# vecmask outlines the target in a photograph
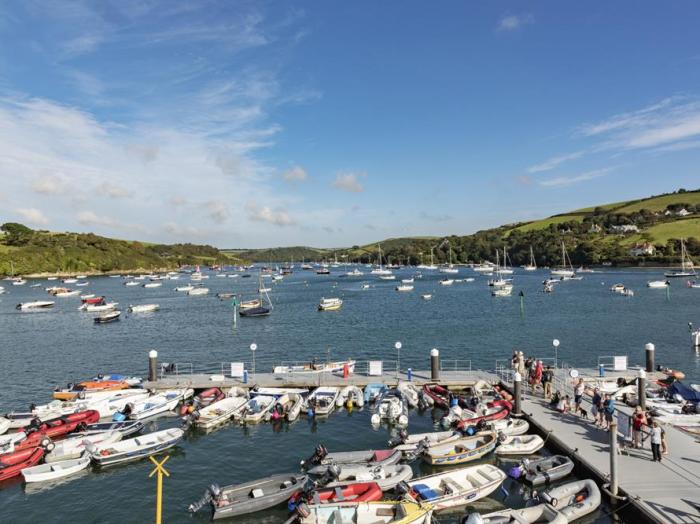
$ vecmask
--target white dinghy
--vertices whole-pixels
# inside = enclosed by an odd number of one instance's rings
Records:
[[[341,390],[336,401],[336,407],[351,406],[362,407],[364,404],[364,395],[361,389],[356,386],[347,386]]]
[[[501,485],[507,476],[500,468],[490,464],[483,464],[475,466],[450,470],[410,481],[408,483],[417,500],[429,503],[434,507],[435,511],[439,511],[472,503],[489,495]]]
[[[184,430],[177,428],[171,428],[169,429],[155,432],[129,439],[105,446],[89,446],[88,450],[93,461],[100,466],[107,466],[130,461],[138,460],[155,454],[161,452],[174,446],[184,437]]]
[[[518,436],[514,436],[506,437],[496,449],[495,453],[502,456],[509,455],[531,454],[541,449],[544,445],[543,439],[538,435],[522,435]]]
[[[50,463],[76,459],[80,458],[84,453],[90,443],[99,446],[105,446],[122,440],[123,434],[118,431],[106,431],[106,432],[87,435],[79,435],[65,439],[55,443],[53,450],[44,457],[45,462]]]
[[[56,463],[49,463],[26,468],[21,471],[26,483],[32,483],[52,481],[66,477],[77,473],[88,468],[92,459],[87,455],[76,459],[68,460]]]
[[[230,396],[213,403],[208,406],[195,411],[192,415],[195,425],[204,429],[209,429],[226,422],[235,416],[246,404],[248,400],[246,396]]]
[[[194,391],[191,389],[176,389],[172,390],[166,390],[142,400],[128,403],[122,412],[127,418],[133,420],[141,420],[174,410],[179,403],[184,400],[193,396]]]

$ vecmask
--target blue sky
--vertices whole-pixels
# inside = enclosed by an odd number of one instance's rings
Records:
[[[534,219],[574,208],[700,186],[700,40],[697,33],[700,5],[694,2],[457,2],[375,1],[342,2],[42,1],[4,2],[0,10],[0,218],[52,230],[90,231],[116,237],[168,242],[207,242],[224,248],[293,245],[343,246],[399,236],[463,234],[509,222]]]

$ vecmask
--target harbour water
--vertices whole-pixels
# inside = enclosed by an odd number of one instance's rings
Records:
[[[56,299],[55,309],[25,314],[13,309],[21,301],[45,299],[46,280],[38,287],[4,285],[8,293],[0,296],[0,321],[3,392],[0,396],[0,412],[26,408],[30,402],[47,402],[54,386],[109,372],[145,374],[148,350],[158,349],[160,361],[203,364],[250,360],[250,343],[257,343],[257,362],[343,358],[396,360],[395,341],[402,341],[401,367],[427,368],[430,348],[438,347],[446,366],[451,359],[470,360],[473,368],[493,369],[496,359],[508,359],[514,347],[540,357],[554,357],[552,338],[560,339],[558,359],[575,366],[595,367],[599,356],[629,355],[632,362],[642,362],[644,343],[655,342],[657,363],[686,372],[689,382],[700,382],[700,355],[690,348],[687,322],[700,323],[700,290],[685,288],[685,282],[674,281],[669,291],[646,288],[646,281],[660,279],[662,271],[611,271],[584,275],[584,280],[559,283],[552,295],[540,292],[545,271],[516,275],[513,297],[491,298],[485,279],[464,268],[456,278],[475,277],[475,282],[456,282],[451,286],[439,286],[440,274],[425,272],[411,293],[395,292],[396,282],[384,282],[372,277],[342,278],[299,271],[270,287],[274,310],[269,318],[239,319],[234,330],[230,300],[217,300],[216,292],[239,292],[252,299],[258,285],[257,278],[210,278],[203,283],[212,290],[207,297],[188,297],[172,289],[188,280],[165,281],[161,288],[124,287],[120,278],[90,278],[90,285],[81,289],[119,302],[124,313],[129,304],[158,303],[162,310],[149,315],[128,315],[115,324],[95,325],[91,315],[77,311],[78,298]],[[192,518],[185,511],[187,504],[198,498],[212,481],[223,485],[249,480],[272,473],[297,470],[300,459],[310,455],[315,444],[322,441],[330,450],[383,448],[389,436],[387,428],[371,429],[368,410],[351,412],[339,411],[326,420],[310,421],[303,419],[291,425],[226,426],[211,434],[192,434],[174,451],[167,465],[172,476],[165,480],[165,522],[205,521],[206,512]],[[60,485],[29,490],[18,481],[0,487],[0,517],[6,522],[143,522],[151,520],[155,482],[147,477],[150,463],[140,462],[78,477]],[[504,485],[509,495],[499,491],[474,506],[485,511],[524,503],[518,485],[508,479]],[[431,412],[411,413],[409,431],[429,431],[434,423]],[[340,312],[317,312],[316,306],[321,297],[341,296],[345,302]],[[269,512],[236,522],[282,522],[284,512]],[[618,281],[635,291],[635,297],[625,297],[608,291]],[[608,508],[602,507],[595,516],[581,522],[609,522]],[[177,423],[175,418],[161,418],[150,424],[160,429]],[[432,301],[422,301],[421,293],[434,293]],[[517,292],[524,291],[523,310]],[[362,281],[372,285],[362,290]]]

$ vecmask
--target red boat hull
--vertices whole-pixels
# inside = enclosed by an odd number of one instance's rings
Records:
[[[326,504],[344,502],[365,502],[382,500],[383,492],[377,483],[373,482],[355,483],[333,487],[323,488],[314,491],[307,496],[308,504]],[[302,494],[296,494],[290,499],[290,503],[297,504]]]
[[[28,449],[0,455],[0,482],[9,479],[21,474],[22,469],[37,465],[44,455],[45,449],[36,447]]]
[[[450,393],[448,389],[436,384],[425,384],[423,387],[423,391],[427,396],[433,400],[435,406],[444,409],[449,409]]]
[[[49,438],[53,440],[63,437],[76,430],[82,425],[92,424],[98,422],[100,417],[98,411],[94,410],[88,410],[86,411],[63,416],[43,423],[34,431],[30,428],[24,428],[27,438],[15,444],[15,449],[19,450],[31,448],[39,446],[44,438]]]
[[[509,415],[512,408],[512,404],[505,400],[497,400],[487,404],[487,408],[498,408],[497,411],[481,416],[464,420],[460,420],[457,424],[458,429],[463,430],[470,426],[475,425],[482,421],[486,422],[490,421],[503,419]]]

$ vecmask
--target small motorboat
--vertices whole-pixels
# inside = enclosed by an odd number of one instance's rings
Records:
[[[87,455],[75,459],[67,460],[57,463],[49,463],[30,467],[20,470],[26,483],[31,483],[52,481],[72,475],[88,468],[92,459]]]
[[[549,484],[568,476],[572,471],[574,467],[574,463],[569,457],[562,455],[555,455],[549,457],[533,460],[524,459],[521,465],[516,468],[521,472],[521,476],[531,485]]]
[[[376,401],[383,393],[387,389],[385,385],[381,383],[371,383],[366,386],[364,390],[364,399],[365,403],[371,403]]]
[[[204,429],[210,429],[226,422],[235,417],[238,412],[242,410],[247,403],[248,399],[244,396],[230,396],[195,411],[190,415],[194,421],[195,425]]]
[[[140,305],[130,305],[128,309],[129,313],[144,313],[153,312],[159,310],[159,304],[142,304]]]
[[[9,420],[5,417],[0,416],[0,435],[3,435],[9,429],[11,425]]]
[[[141,284],[137,281],[132,280],[124,283],[125,286],[128,287],[136,287],[140,285]]]
[[[262,306],[260,307],[256,307],[243,309],[239,309],[239,315],[243,317],[258,317],[269,316],[271,313],[271,309]]]
[[[475,513],[466,516],[461,520],[461,524],[499,524],[511,522],[526,524],[546,522],[556,524],[564,524],[575,521],[593,512],[600,506],[601,500],[600,490],[593,480],[586,479],[565,484],[538,495],[541,504],[530,505],[520,509],[508,509],[482,515]]]
[[[340,388],[336,387],[319,387],[310,394],[306,401],[305,408],[310,416],[327,416],[335,409],[336,401],[340,393]]]
[[[99,296],[99,297],[94,294],[85,294],[80,296],[81,301],[84,305],[85,303],[92,304],[97,304],[101,303],[105,301],[105,297],[103,296]]]
[[[411,489],[410,494],[416,500],[429,503],[433,506],[435,511],[439,511],[467,504],[471,504],[480,499],[488,496],[498,488],[507,477],[501,469],[491,464],[483,464],[475,466],[450,470],[406,482]]]
[[[442,409],[449,410],[452,396],[449,390],[443,386],[436,384],[425,384],[423,387],[423,394],[429,398],[434,406]]]
[[[385,466],[397,464],[402,458],[402,451],[394,449],[341,452],[328,453],[327,449],[322,445],[318,445],[315,450],[313,455],[307,459],[301,461],[301,467],[308,469],[309,473],[316,475],[321,475],[327,471],[328,466],[335,465],[339,466],[348,465],[358,465]]]
[[[372,464],[346,464],[344,465],[331,465],[326,468],[324,472],[324,479],[331,477],[330,481],[326,483],[326,487],[341,487],[356,483],[360,483],[369,481],[376,482],[382,491],[388,491],[394,489],[399,483],[409,481],[413,476],[413,471],[410,465],[403,464],[399,464],[380,466],[376,466]]]
[[[374,413],[371,418],[372,424],[379,424],[381,420],[386,420],[405,427],[408,423],[408,407],[400,391],[396,389],[391,389],[384,392],[378,399],[375,404]]]
[[[355,502],[315,505],[311,506],[301,505],[297,509],[300,524],[366,523],[391,524],[430,524],[432,517],[432,507],[428,504],[419,504],[414,502],[396,501],[373,501],[369,502]]]
[[[339,298],[322,298],[318,306],[318,311],[335,311],[340,309],[343,304],[343,300]]]
[[[122,440],[123,434],[118,431],[111,430],[106,432],[89,434],[78,434],[55,443],[53,449],[48,453],[44,457],[45,462],[50,463],[76,459],[80,458],[90,444],[103,447]]]
[[[383,492],[379,485],[375,482],[356,482],[343,485],[339,485],[332,487],[317,488],[312,490],[298,493],[292,496],[289,500],[289,509],[296,508],[299,503],[303,502],[309,505],[314,504],[331,504],[341,502],[365,502],[382,500]]]
[[[203,287],[196,287],[186,292],[188,296],[203,296],[208,294],[209,292],[209,288]]]
[[[396,291],[401,292],[408,292],[413,291],[414,287],[413,285],[407,284],[402,284],[395,287]]]
[[[621,283],[616,283],[610,287],[610,291],[618,293],[620,293],[625,290],[625,285]]]
[[[666,288],[670,286],[670,282],[668,281],[658,280],[656,281],[651,281],[647,282],[647,286],[648,288],[657,289],[661,289]]]
[[[485,423],[485,429],[489,431],[494,431],[505,436],[513,436],[524,435],[529,429],[529,422],[524,419],[505,418],[497,420],[491,420]]]
[[[225,398],[226,396],[220,388],[216,387],[212,387],[205,390],[194,396],[188,401],[183,402],[180,409],[180,415],[184,416],[199,408],[203,408],[209,405]]]
[[[495,449],[498,439],[497,434],[492,432],[464,438],[438,446],[432,447],[426,450],[423,455],[423,458],[426,463],[433,465],[453,465],[462,464],[480,459]]]
[[[336,407],[341,407],[346,406],[353,407],[351,406],[362,407],[364,404],[364,395],[361,389],[356,386],[345,386],[340,392],[336,400]]]
[[[103,324],[115,322],[120,319],[121,311],[117,310],[101,315],[94,318],[94,322],[98,324]]]
[[[463,409],[458,406],[452,407],[448,416],[451,422],[456,419],[458,429],[465,429],[469,426],[477,424],[481,421],[490,421],[503,419],[509,416],[513,404],[505,400],[497,400],[487,403],[486,405],[478,404],[473,411],[468,409]]]
[[[255,424],[264,421],[271,411],[275,404],[275,396],[257,395],[249,400],[244,408],[242,409],[237,417],[243,422],[247,424]]]
[[[409,435],[406,431],[402,429],[397,436],[389,440],[388,444],[395,449],[399,450],[406,454],[412,455],[417,451],[424,451],[431,447],[440,446],[460,439],[464,436],[459,432],[455,431],[448,431],[421,433]]]
[[[439,281],[440,285],[445,286],[449,286],[453,285],[454,281],[454,279],[450,279],[446,278]]]
[[[134,420],[142,420],[172,411],[177,407],[179,403],[193,396],[193,389],[175,389],[171,390],[165,390],[141,400],[133,402],[129,402],[121,412],[115,414],[113,420],[120,421],[127,419]]]
[[[402,394],[405,401],[410,408],[414,408],[418,407],[420,400],[420,391],[413,383],[405,381],[400,381],[397,386],[398,391]]]
[[[187,285],[183,286],[178,286],[173,289],[177,292],[188,292],[193,290],[196,288],[192,285]],[[129,283],[126,284],[129,285]],[[137,282],[136,285],[138,285]]]
[[[66,291],[60,291],[54,294],[55,297],[60,298],[66,298],[70,297],[77,296],[80,294],[80,290],[70,290]]]
[[[149,282],[144,284],[141,286],[148,289],[153,288],[158,288],[162,286],[162,282]]]
[[[428,301],[426,300],[431,300],[433,296],[432,294],[422,294],[421,297],[422,299]]]
[[[112,311],[116,309],[119,303],[115,302],[106,303],[102,302],[103,303],[83,303],[78,309],[81,311],[92,313],[99,312]]]
[[[0,482],[12,478],[21,474],[22,470],[37,465],[44,455],[45,451],[43,447],[32,447],[18,450],[0,455]]]
[[[77,397],[85,397],[93,393],[98,392],[116,391],[131,388],[131,383],[123,378],[119,379],[115,379],[107,377],[99,378],[74,384],[70,384],[65,388],[61,389],[57,388],[53,394],[54,398],[60,400],[71,400]]]
[[[35,310],[52,308],[56,303],[52,301],[33,301],[31,302],[26,302],[17,304],[16,309],[22,311],[28,311]]]
[[[505,438],[496,449],[495,453],[500,456],[509,455],[531,454],[536,452],[544,446],[544,440],[538,435],[522,435],[518,436],[510,436]]]
[[[301,394],[295,393],[288,393],[276,398],[275,404],[270,412],[269,417],[272,422],[283,419],[289,422],[296,420],[299,416],[302,408],[305,402],[304,398]]]
[[[141,432],[145,425],[139,421],[122,421],[120,422],[107,422],[91,424],[87,425],[81,434],[88,435],[105,432],[114,431],[119,431],[122,435],[122,439],[133,434]]]
[[[184,437],[184,430],[177,428],[172,428],[155,432],[139,436],[103,446],[88,445],[88,450],[93,461],[98,465],[102,467],[141,459],[155,454],[161,452],[174,446]]]
[[[188,510],[193,513],[209,503],[213,511],[212,519],[215,520],[239,516],[267,509],[287,502],[291,497],[300,493],[304,488],[307,482],[307,476],[302,474],[280,474],[246,483],[228,486],[221,488],[215,484],[209,487],[201,499],[189,506]]]

